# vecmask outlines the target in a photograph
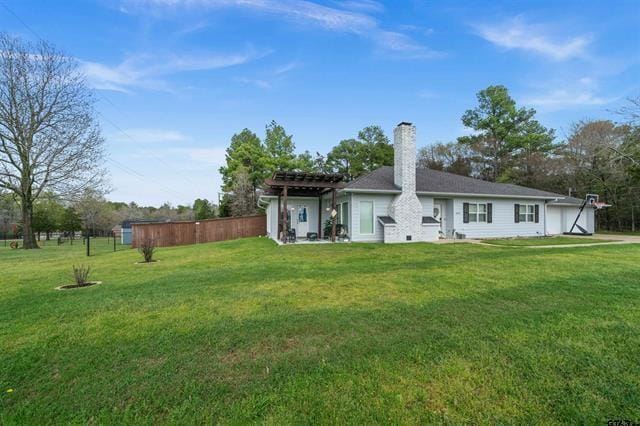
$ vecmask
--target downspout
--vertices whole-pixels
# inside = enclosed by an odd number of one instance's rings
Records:
[[[547,227],[547,216],[548,204],[548,200],[545,200],[544,203],[544,218],[543,222],[544,226],[544,233],[542,233],[546,236],[548,236]]]

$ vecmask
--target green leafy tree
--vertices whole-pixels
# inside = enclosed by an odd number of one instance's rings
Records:
[[[313,156],[309,151],[305,151],[298,155],[297,162],[298,164],[297,169],[304,172],[323,173],[331,171],[328,170],[325,157],[318,152],[316,152]]]
[[[314,159],[309,151],[305,151],[298,155],[296,161],[297,166],[296,169],[303,172],[315,172],[314,165]]]
[[[325,169],[339,173],[344,174],[347,180],[351,180],[358,177],[364,173],[372,171],[382,166],[389,166],[393,165],[393,147],[388,138],[379,126],[369,126],[358,132],[358,139],[349,139],[343,140],[329,152],[327,156]]]
[[[283,170],[291,170],[298,169],[300,165],[297,157],[295,153],[295,146],[292,135],[287,134],[284,127],[273,121],[266,126],[265,140],[264,141],[265,150],[268,160],[268,166],[270,171]]]
[[[219,203],[218,212],[218,216],[221,217],[229,217],[232,215],[231,208],[231,197],[229,193],[225,193],[221,198]]]
[[[239,133],[232,136],[230,145],[226,151],[226,165],[219,169],[222,176],[223,184],[223,190],[226,192],[232,190],[235,184],[235,179],[240,168],[247,173],[255,194],[255,190],[260,187],[271,172],[270,163],[267,153],[258,136],[248,129],[244,129]]]
[[[82,230],[82,219],[74,207],[70,206],[64,209],[60,226],[61,230],[68,233],[72,238],[75,236],[75,232]]]
[[[193,209],[195,220],[200,220],[209,219],[215,217],[215,211],[213,205],[206,199],[201,199],[199,198],[194,201]]]
[[[13,238],[16,234],[12,231],[17,227],[17,220],[20,216],[20,209],[13,196],[7,193],[0,192],[0,230],[4,238],[10,234]]]
[[[372,171],[380,167],[393,165],[394,159],[394,151],[389,139],[384,133],[380,126],[375,125],[366,127],[358,133],[358,141],[362,143],[363,165],[364,171]]]
[[[364,162],[363,144],[355,139],[347,139],[342,141],[329,152],[327,156],[327,165],[334,172],[343,174],[347,180],[351,180],[361,175],[365,171]]]
[[[519,169],[517,174],[521,176],[518,183],[526,184],[530,178],[533,171],[532,165],[538,156],[553,149],[554,131],[547,129],[534,119],[536,113],[535,109],[518,108],[515,102],[510,96],[506,87],[499,85],[488,87],[477,94],[478,106],[465,112],[461,119],[464,125],[474,130],[475,134],[458,138],[459,142],[468,145],[474,152],[473,160],[479,169],[480,177],[492,181],[501,181],[513,176],[511,168],[515,157],[521,160]]]
[[[33,219],[32,221],[33,229],[37,234],[40,240],[41,233],[44,232],[46,236],[46,240],[49,240],[52,232],[61,228],[61,224],[64,212],[64,206],[53,198],[50,193],[36,202],[34,206]]]

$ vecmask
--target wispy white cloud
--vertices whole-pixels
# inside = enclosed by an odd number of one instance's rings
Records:
[[[128,92],[134,88],[140,88],[164,91],[171,91],[170,87],[163,77],[183,72],[211,70],[241,65],[263,56],[268,53],[257,53],[251,49],[244,53],[221,54],[181,55],[166,55],[162,56],[142,55],[132,56],[120,63],[112,66],[101,63],[88,61],[80,61],[82,69],[90,85],[96,89]]]
[[[437,56],[434,51],[410,38],[407,34],[386,30],[380,26],[379,22],[367,13],[380,6],[378,2],[370,1],[337,2],[342,8],[331,7],[304,0],[123,0],[121,10],[131,13],[150,13],[167,12],[183,9],[213,9],[225,7],[237,7],[274,15],[300,24],[307,25],[311,24],[326,30],[350,33],[371,40],[381,48],[396,54],[406,54],[406,58],[428,58]]]
[[[613,102],[616,98],[608,98],[599,96],[591,90],[569,89],[557,89],[527,98],[523,100],[525,104],[530,104],[535,106],[544,107],[548,110],[556,110],[568,107],[603,105]]]
[[[335,0],[331,2],[341,8],[349,10],[366,12],[371,13],[381,12],[385,10],[385,8],[383,4],[377,1],[371,0]]]
[[[526,104],[535,106],[548,111],[555,111],[567,108],[575,108],[604,105],[614,102],[621,98],[614,96],[606,97],[599,95],[599,85],[596,78],[584,76],[571,81],[561,82],[555,82],[552,87],[540,87],[535,92],[523,97],[522,101]]]
[[[586,49],[593,38],[589,35],[582,35],[560,38],[553,35],[554,31],[547,25],[526,23],[520,15],[500,23],[484,24],[478,24],[474,26],[477,32],[481,37],[497,46],[507,49],[516,49],[533,52],[550,58],[554,60],[564,60],[586,56]]]
[[[286,76],[289,73],[300,66],[300,63],[296,61],[291,61],[268,71],[260,73],[260,77],[236,77],[235,81],[239,83],[258,87],[262,89],[270,89],[278,82],[283,80]]]
[[[301,65],[296,61],[292,61],[280,66],[273,70],[272,74],[278,76],[276,75],[281,75],[286,74],[295,69],[299,67]]]
[[[147,144],[160,143],[170,143],[183,142],[189,140],[187,136],[180,132],[175,130],[148,128],[134,128],[132,129],[125,129],[123,134],[122,132],[113,135],[109,139],[115,142],[120,142],[127,143],[134,142]]]
[[[215,166],[220,166],[224,164],[225,160],[226,150],[223,148],[185,148],[176,150],[183,153],[191,160],[196,162],[209,164]]]
[[[435,30],[432,28],[428,27],[424,27],[416,25],[408,24],[403,24],[398,27],[398,28],[404,31],[408,31],[418,33],[427,36],[434,34]]]
[[[252,85],[262,89],[269,89],[272,87],[272,83],[266,80],[262,79],[242,77],[238,77],[234,79],[239,83],[247,85]]]

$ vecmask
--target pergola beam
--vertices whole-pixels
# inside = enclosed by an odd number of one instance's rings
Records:
[[[344,184],[340,182],[328,181],[330,182],[321,181],[300,181],[293,178],[293,180],[271,179],[264,180],[266,185],[272,187],[282,187],[287,186],[291,188],[311,188],[326,189],[328,188],[333,189],[340,189],[344,187]]]

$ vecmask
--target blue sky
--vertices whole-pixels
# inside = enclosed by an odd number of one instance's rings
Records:
[[[624,103],[626,97],[640,94],[640,1],[611,1],[465,2],[344,0],[309,1],[277,0],[79,0],[54,1],[0,0],[0,30],[32,40],[40,36],[76,58],[96,91],[97,107],[111,161],[105,165],[111,170],[111,199],[157,205],[163,202],[190,203],[198,196],[216,200],[221,182],[217,170],[224,161],[224,151],[232,134],[246,127],[263,136],[266,123],[275,119],[293,134],[297,149],[325,152],[342,139],[356,136],[358,130],[370,124],[380,124],[390,136],[396,123],[409,120],[418,127],[418,146],[449,141],[469,132],[459,121],[465,110],[476,105],[475,94],[490,84],[504,84],[520,105],[537,108],[539,121],[565,135],[572,121],[588,118],[617,118],[613,111]]]

